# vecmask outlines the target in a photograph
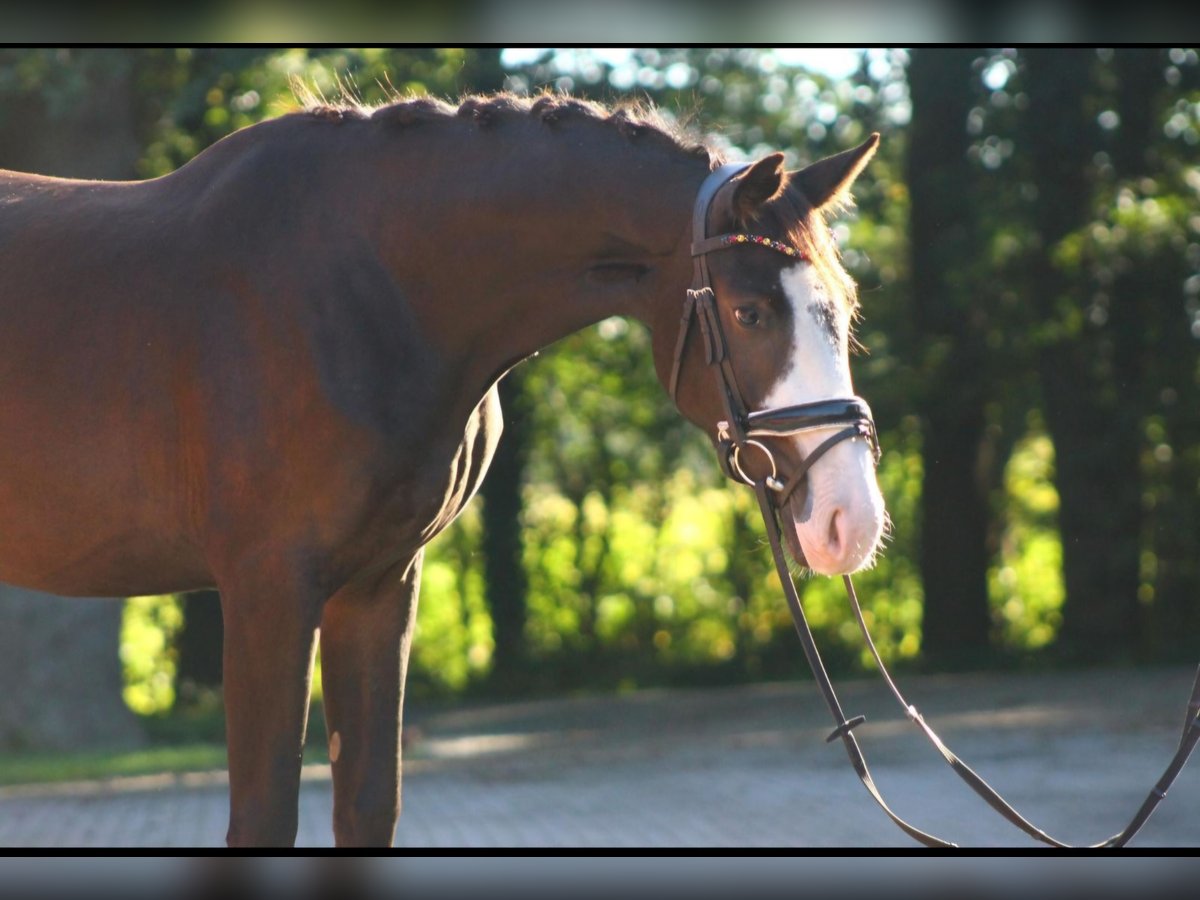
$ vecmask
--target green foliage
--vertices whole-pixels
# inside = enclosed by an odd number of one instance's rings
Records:
[[[176,595],[129,597],[123,611],[120,644],[120,653],[125,679],[124,700],[131,709],[142,715],[151,715],[168,710],[173,706],[175,698],[175,659],[172,640],[183,624],[181,608]]]
[[[357,48],[285,49],[274,51],[234,47],[150,51],[142,58],[148,90],[160,93],[158,115],[139,168],[143,177],[153,177],[174,170],[207,146],[237,129],[299,108],[304,101],[383,103],[400,96],[432,94],[452,97],[467,91],[473,82],[498,80],[498,54],[494,51],[470,51],[454,48],[415,50]]]
[[[158,746],[136,751],[91,751],[75,753],[60,753],[0,754],[0,785],[32,784],[128,777],[169,772],[195,772],[224,769],[226,762],[226,749],[223,743],[189,743],[169,746]]]
[[[484,671],[492,650],[491,625],[484,602],[482,565],[477,553],[480,536],[480,518],[477,504],[471,504],[451,527],[427,547],[422,576],[417,629],[412,653],[410,682],[413,690],[440,693],[463,690]]]
[[[1002,641],[1007,648],[1017,651],[1036,651],[1046,647],[1053,639],[1061,622],[1061,609],[1064,597],[1061,544],[1057,532],[1058,495],[1053,485],[1054,450],[1052,442],[1041,430],[1036,428],[1017,444],[1006,468],[1005,485],[1008,506],[999,564],[989,571],[989,592],[994,618],[999,622]]]
[[[156,775],[222,771],[228,766],[223,707],[219,702],[210,707],[171,711],[159,710],[143,717],[142,726],[148,740],[146,746],[140,749],[63,752],[17,752],[0,754],[0,785],[37,784]],[[328,743],[321,700],[315,698],[310,711],[309,726],[303,754],[305,764],[328,764]]]
[[[11,49],[0,50],[0,110],[9,101],[35,97],[43,103],[49,118],[54,119],[62,117],[86,102],[93,84],[129,70],[133,59],[125,52],[92,49],[38,48],[21,50]]]

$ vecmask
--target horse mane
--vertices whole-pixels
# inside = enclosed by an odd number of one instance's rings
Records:
[[[410,128],[468,118],[480,128],[489,128],[514,119],[535,119],[552,128],[570,120],[582,120],[614,129],[627,140],[649,139],[667,142],[683,154],[707,160],[711,170],[727,161],[721,150],[695,133],[688,122],[680,123],[647,101],[623,100],[613,106],[548,91],[530,97],[509,92],[464,95],[454,104],[427,95],[404,98],[373,106],[361,102],[343,85],[339,101],[330,102],[299,85],[293,85],[302,104],[301,115],[332,122],[369,121]],[[766,227],[805,253],[834,294],[834,299],[854,314],[858,307],[855,284],[840,264],[840,253],[826,226],[825,211],[814,210],[798,190],[791,187],[761,209],[758,218]]]
[[[466,118],[482,128],[492,127],[507,120],[523,118],[537,120],[550,127],[573,120],[587,121],[613,128],[628,140],[647,138],[667,142],[682,153],[707,160],[713,169],[724,162],[723,153],[695,133],[688,124],[678,122],[647,101],[622,101],[612,106],[548,91],[530,97],[509,92],[464,95],[454,104],[427,95],[398,99],[376,106],[361,103],[346,91],[338,101],[331,102],[299,87],[298,93],[303,115],[333,122],[370,120],[407,127],[444,122]]]

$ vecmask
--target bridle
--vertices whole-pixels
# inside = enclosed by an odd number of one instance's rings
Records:
[[[690,333],[697,322],[704,342],[706,363],[714,369],[725,418],[717,423],[718,463],[727,476],[754,488],[779,577],[807,660],[836,724],[826,743],[840,738],[859,779],[888,817],[911,837],[930,847],[953,847],[957,845],[916,828],[889,809],[872,778],[853,731],[866,717],[845,716],[809,627],[783,549],[779,513],[815,463],[842,440],[866,439],[877,464],[882,453],[870,409],[861,398],[834,399],[751,412],[747,409],[732,366],[706,259],[709,253],[751,245],[761,246],[799,260],[806,258],[801,250],[767,237],[735,232],[710,237],[707,232],[708,211],[718,190],[750,164],[736,163],[719,167],[706,178],[697,195],[693,217],[693,283],[686,296],[669,379],[669,392],[675,401]],[[1069,847],[1027,821],[992,788],[953,753],[898,690],[871,637],[851,579],[847,574],[843,579],[854,617],[885,683],[910,720],[925,734],[953,770],[985,801],[1012,824],[1038,840],[1058,848]],[[1122,847],[1141,829],[1177,777],[1200,738],[1200,670],[1196,676],[1178,749],[1165,771],[1125,829],[1092,847]],[[780,480],[774,457],[765,440],[802,432],[835,429],[834,433],[815,448],[785,481]],[[749,448],[766,456],[771,473],[757,480],[747,473],[740,458]]]
[[[741,464],[741,454],[749,447],[764,455],[773,473],[764,480],[767,488],[777,493],[776,503],[781,508],[805,480],[808,470],[826,453],[843,440],[866,438],[877,462],[881,452],[870,410],[862,398],[833,399],[750,412],[738,386],[718,310],[707,261],[708,253],[745,246],[761,246],[798,260],[807,258],[801,250],[762,236],[737,232],[707,236],[708,212],[715,194],[730,179],[747,167],[743,162],[724,165],[712,172],[701,186],[693,212],[693,283],[687,293],[676,343],[668,387],[672,399],[677,401],[679,380],[693,323],[698,323],[703,338],[707,365],[716,367],[719,390],[725,417],[717,423],[718,460],[725,475],[753,487],[755,482]],[[776,438],[808,431],[825,430],[840,426],[840,430],[819,445],[785,483],[778,480],[775,459],[768,445],[757,438]]]

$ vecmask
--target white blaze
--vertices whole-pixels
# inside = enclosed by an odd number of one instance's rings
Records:
[[[781,284],[792,309],[793,339],[789,364],[763,402],[767,409],[829,399],[848,398],[854,396],[849,367],[847,347],[849,322],[847,311],[827,296],[812,265],[800,264],[784,270],[781,276]],[[826,323],[833,325],[832,333]]]
[[[853,571],[871,560],[883,527],[884,509],[868,444],[861,438],[840,443],[812,467],[808,475],[808,498],[803,509],[793,508],[798,536],[810,566],[824,575]],[[848,358],[849,313],[842,304],[833,300],[823,288],[813,265],[801,264],[786,269],[781,276],[781,286],[791,306],[793,331],[789,362],[765,398],[763,407],[770,409],[824,400],[854,397]],[[793,436],[801,456],[806,456],[835,431],[822,429]]]

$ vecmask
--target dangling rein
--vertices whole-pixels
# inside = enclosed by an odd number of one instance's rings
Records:
[[[748,413],[735,380],[705,258],[708,253],[755,244],[802,260],[802,252],[769,238],[739,233],[707,237],[707,211],[720,186],[743,169],[746,164],[731,164],[715,170],[702,185],[696,201],[693,222],[694,281],[687,295],[668,387],[675,398],[692,321],[698,321],[705,344],[707,363],[714,371],[726,418],[718,424],[718,459],[725,474],[754,488],[779,578],[806,657],[836,725],[825,741],[841,739],[852,765],[868,792],[891,820],[914,839],[930,847],[957,847],[954,843],[925,832],[908,823],[889,808],[875,784],[852,730],[866,720],[862,714],[848,718],[842,709],[807,622],[783,549],[778,516],[780,508],[817,460],[841,440],[866,439],[877,463],[881,449],[868,405],[858,397]],[[957,774],[998,813],[1029,836],[1055,847],[1070,847],[1030,823],[945,745],[914,706],[905,700],[888,671],[872,639],[850,576],[842,576],[854,617],[876,665],[897,702]],[[1123,847],[1136,835],[1165,796],[1200,739],[1200,669],[1195,680],[1178,749],[1163,774],[1125,829],[1091,848]],[[780,482],[773,457],[766,445],[753,438],[840,427],[839,431],[821,444],[786,482]],[[750,446],[767,456],[772,474],[757,480],[749,476],[739,462],[740,452]]]

